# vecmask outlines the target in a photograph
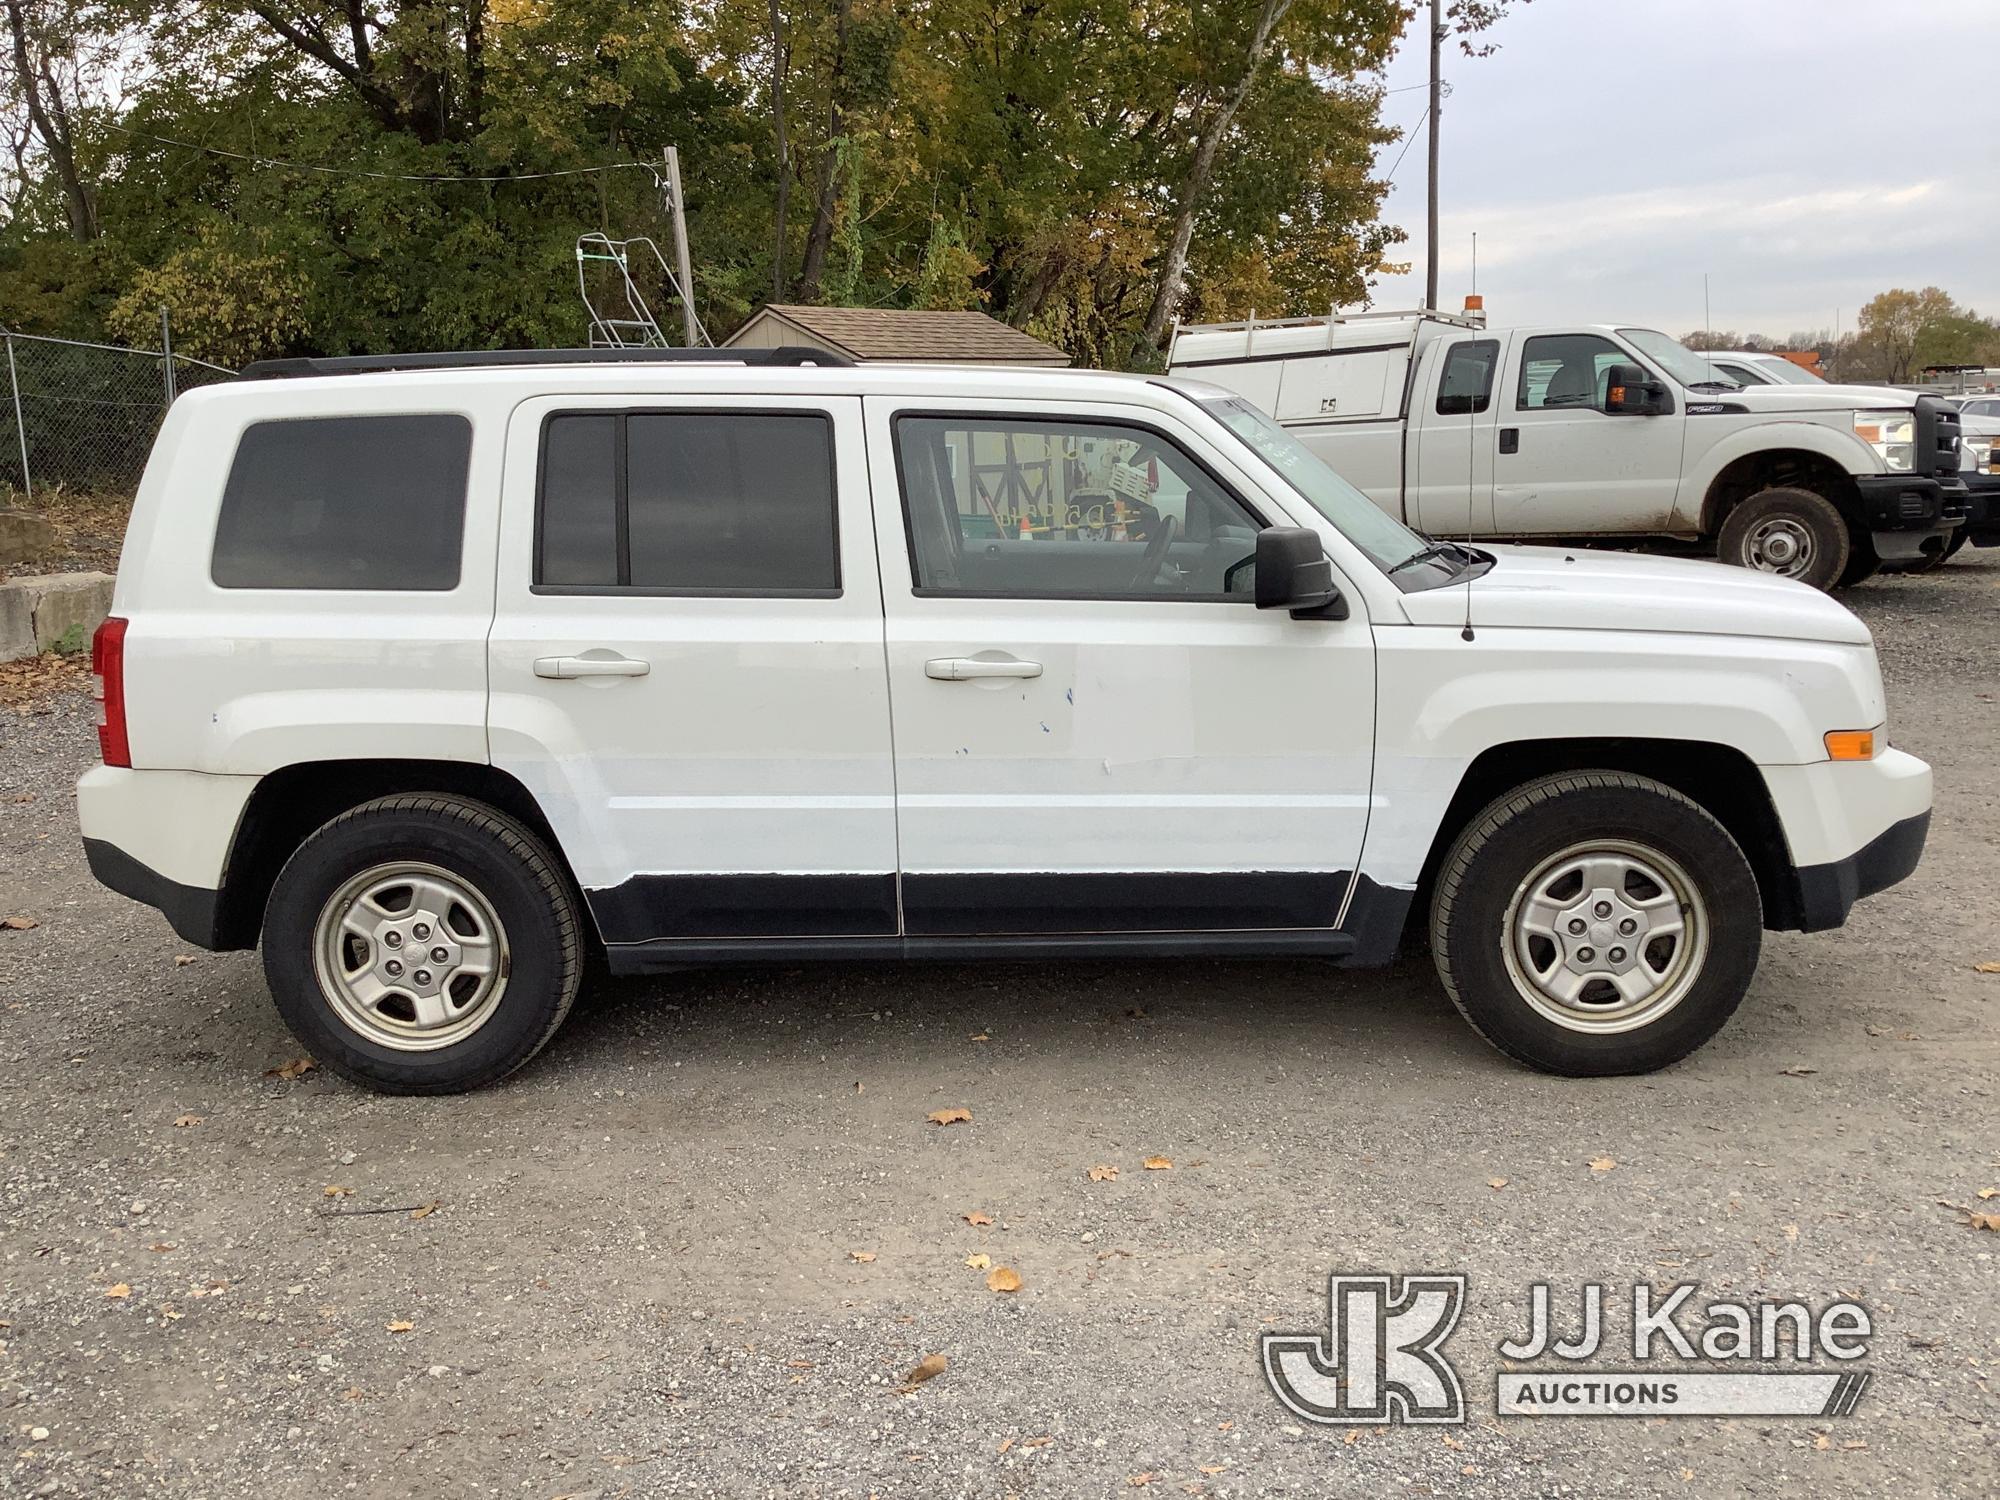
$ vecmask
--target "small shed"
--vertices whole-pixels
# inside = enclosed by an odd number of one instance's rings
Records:
[[[726,347],[759,348],[806,346],[828,350],[859,362],[880,361],[996,365],[1025,368],[1067,366],[1071,361],[1063,351],[980,312],[888,309],[769,304],[759,310],[724,342]]]

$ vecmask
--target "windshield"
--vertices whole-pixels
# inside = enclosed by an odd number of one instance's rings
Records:
[[[1673,338],[1654,330],[1621,327],[1618,333],[1665,370],[1672,378],[1686,388],[1721,383],[1740,389],[1739,382],[1712,364],[1710,357],[1690,350]]]
[[[1778,357],[1758,361],[1756,368],[1775,383],[1804,384],[1815,384],[1826,383],[1822,377],[1788,359]]]
[[[1376,506],[1369,498],[1320,460],[1268,415],[1239,397],[1198,398],[1202,406],[1252,446],[1286,482],[1385,571],[1426,550],[1426,541]]]

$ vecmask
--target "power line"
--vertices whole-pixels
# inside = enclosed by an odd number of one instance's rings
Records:
[[[343,177],[438,184],[509,183],[587,175],[632,168],[648,173],[656,188],[665,186],[657,169],[642,161],[624,161],[582,168],[504,174],[460,175],[425,173],[400,173],[322,165],[247,153],[153,134],[106,122],[110,129],[134,138],[254,164]]]
[[[1421,132],[1431,112],[1427,106],[1423,114],[1407,135],[1403,147],[1385,180],[1385,185],[1392,184],[1397,170],[1414,141]]]

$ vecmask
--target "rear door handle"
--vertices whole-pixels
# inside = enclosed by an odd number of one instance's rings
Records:
[[[598,655],[542,657],[534,661],[534,673],[539,678],[565,680],[588,677],[640,677],[650,673],[650,662],[612,654]]]
[[[1498,439],[1498,451],[1503,454],[1516,454],[1519,449],[1519,429],[1513,427],[1499,428]]]
[[[925,664],[926,677],[942,681],[958,681],[985,678],[1035,678],[1043,675],[1042,663],[1015,659],[940,658],[928,660]]]

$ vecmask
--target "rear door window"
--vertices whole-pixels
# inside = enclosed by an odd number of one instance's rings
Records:
[[[222,498],[211,561],[211,578],[222,588],[388,591],[449,591],[459,583],[472,427],[462,414],[402,414],[292,419],[252,423],[240,437]]]
[[[543,434],[536,584],[543,588],[692,594],[827,595],[839,593],[832,428],[828,417],[815,412],[637,411],[558,413],[547,420]]]

